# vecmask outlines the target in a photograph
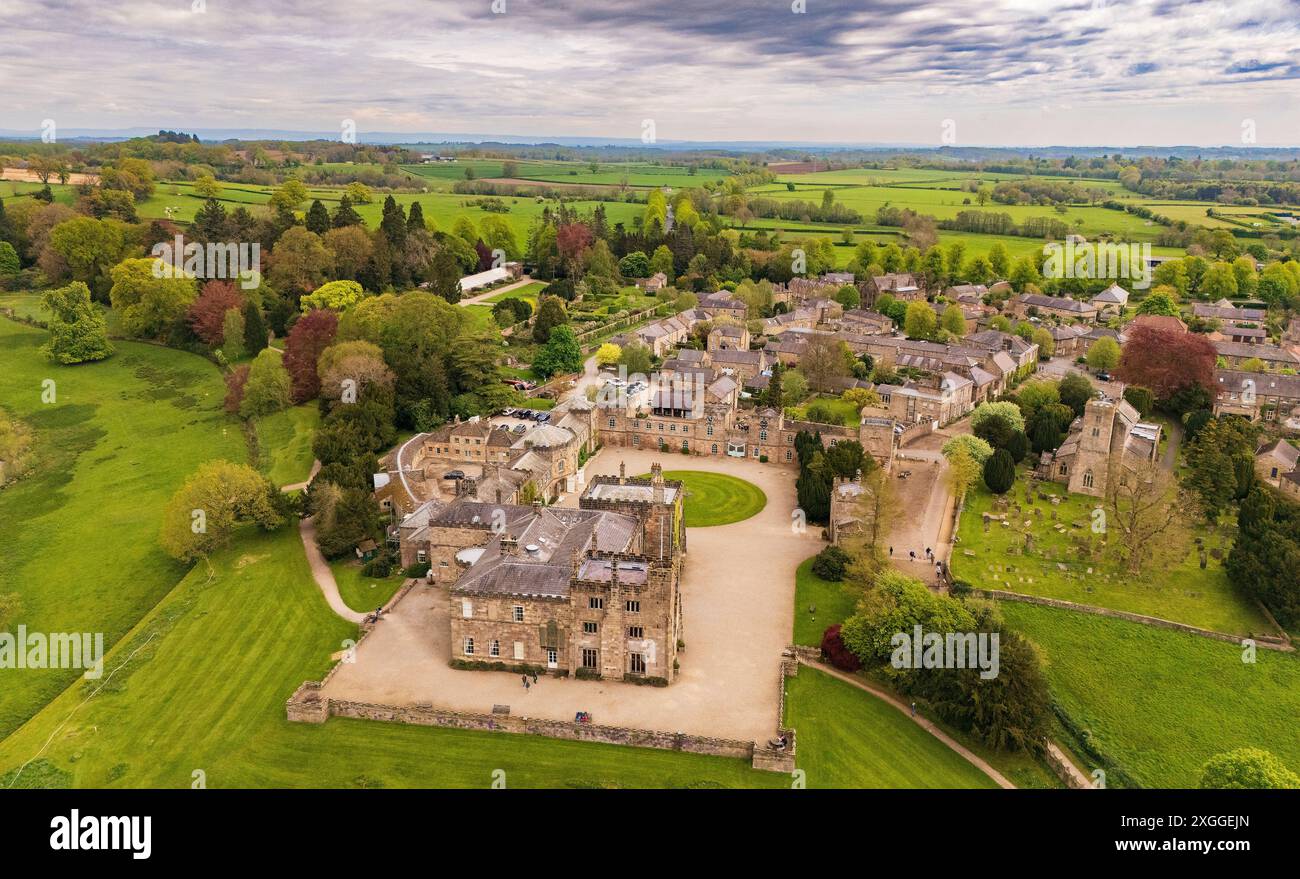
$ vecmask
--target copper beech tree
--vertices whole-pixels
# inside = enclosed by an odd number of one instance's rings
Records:
[[[1182,389],[1195,385],[1211,391],[1217,352],[1207,337],[1178,329],[1149,326],[1137,326],[1130,331],[1122,352],[1118,370],[1119,377],[1128,384],[1150,388],[1158,398],[1167,399]]]

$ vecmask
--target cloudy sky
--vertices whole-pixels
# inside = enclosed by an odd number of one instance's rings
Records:
[[[957,145],[1238,145],[1252,128],[1259,145],[1300,145],[1300,0],[935,0],[759,0],[465,0],[1,0],[0,129],[38,132],[43,120],[54,119],[60,129],[198,128],[338,131],[348,118],[362,131],[640,137],[644,120],[653,120],[657,139],[935,144],[948,132]]]

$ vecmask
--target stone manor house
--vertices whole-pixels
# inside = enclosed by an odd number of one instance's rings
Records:
[[[684,636],[679,578],[686,546],[681,482],[665,480],[657,463],[650,478],[596,476],[586,485],[577,509],[535,504],[526,506],[485,502],[466,495],[446,504],[430,500],[405,517],[397,528],[402,564],[429,563],[429,580],[449,591],[449,621],[452,664],[493,669],[526,668],[584,678],[615,680],[640,679],[667,685],[676,677],[678,646]]]

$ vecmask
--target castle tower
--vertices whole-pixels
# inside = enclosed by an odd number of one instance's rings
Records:
[[[604,620],[600,628],[600,664],[602,677],[615,680],[622,680],[627,669],[625,611],[625,598],[619,580],[618,560],[616,556],[611,562],[610,583],[609,591],[606,601]]]

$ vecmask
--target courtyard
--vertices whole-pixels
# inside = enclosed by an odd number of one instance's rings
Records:
[[[818,527],[799,534],[791,525],[796,504],[793,469],[741,459],[692,457],[629,449],[604,449],[586,463],[585,476],[618,474],[621,463],[629,473],[648,472],[655,461],[668,470],[692,470],[727,475],[750,482],[765,494],[768,502],[753,517],[726,525],[688,528],[682,592],[685,633],[679,676],[670,687],[638,686],[624,682],[545,678],[528,690],[515,673],[455,670],[449,666],[448,594],[442,588],[419,586],[410,591],[357,650],[355,663],[342,665],[323,690],[324,697],[398,706],[425,704],[458,711],[488,713],[497,705],[509,705],[512,714],[544,719],[571,720],[579,710],[590,712],[595,723],[761,742],[776,733],[780,681],[779,662],[791,634],[796,568],[823,545]],[[578,506],[576,492],[563,498],[561,506]]]

